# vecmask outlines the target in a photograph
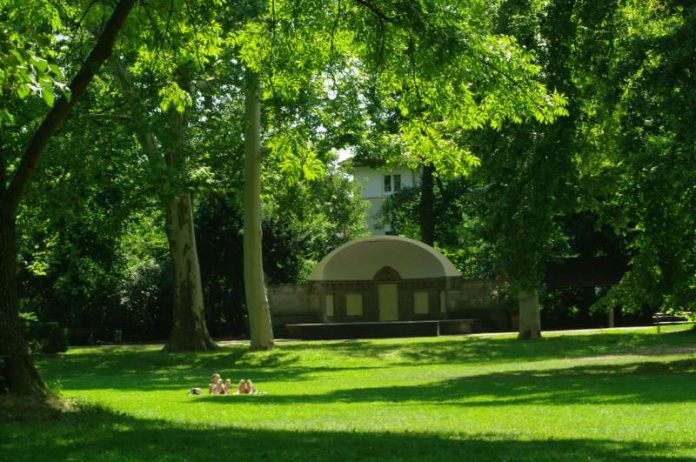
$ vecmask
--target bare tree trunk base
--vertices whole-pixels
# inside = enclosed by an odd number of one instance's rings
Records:
[[[541,333],[537,331],[530,330],[526,330],[524,331],[520,331],[517,338],[521,340],[527,340],[538,339],[542,338]]]
[[[256,342],[251,342],[250,346],[250,350],[255,351],[265,351],[273,349],[274,345],[274,341],[269,341],[264,343]]]
[[[535,289],[534,291],[526,292],[519,294],[518,298],[519,308],[519,328],[518,339],[527,340],[541,338],[540,311],[538,292]]]
[[[0,214],[0,394],[9,393],[13,395],[43,397],[49,396],[50,392],[40,375],[34,364],[26,341],[23,332],[18,310],[17,289],[16,277],[17,271],[16,230],[15,217]]]
[[[178,341],[174,341],[170,340],[164,347],[162,351],[167,352],[188,352],[209,351],[213,351],[219,349],[219,345],[210,338],[206,338],[204,339],[198,339],[195,341],[188,341],[184,340]]]
[[[217,349],[217,346],[210,336],[206,325],[205,314],[199,263],[193,223],[193,208],[191,198],[187,192],[171,199],[167,205],[167,222],[166,229],[174,270],[174,296],[172,333],[164,351],[205,351]]]
[[[39,398],[50,397],[51,393],[34,366],[31,356],[27,355],[16,355],[6,356],[3,358],[4,366],[3,376],[6,382],[7,390],[10,394],[21,396],[30,396]]]

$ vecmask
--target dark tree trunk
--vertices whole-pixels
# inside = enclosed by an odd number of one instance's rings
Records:
[[[16,252],[15,219],[3,213],[0,217],[0,349],[2,362],[0,364],[5,385],[10,393],[18,395],[27,395],[44,396],[48,394],[48,389],[36,369],[30,355],[28,347],[23,335],[18,309],[16,286]]]
[[[434,185],[434,175],[435,169],[432,164],[428,164],[423,167],[421,186],[420,213],[421,242],[433,246],[435,239],[435,208]]]
[[[0,191],[0,355],[2,359],[2,375],[10,394],[44,396],[48,394],[48,390],[35,367],[23,334],[19,317],[16,288],[16,218],[20,203],[29,184],[35,173],[40,156],[50,140],[66,119],[74,105],[79,101],[87,86],[101,66],[110,56],[117,35],[136,0],[120,0],[106,24],[94,48],[69,85],[72,97],[68,100],[61,96],[47,115],[32,137],[8,186],[4,190],[4,184],[9,180],[3,167],[2,176],[3,187]]]

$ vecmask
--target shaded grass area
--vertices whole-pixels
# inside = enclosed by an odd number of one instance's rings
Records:
[[[667,444],[601,439],[574,439],[520,440],[511,435],[499,434],[461,435],[450,437],[426,433],[279,431],[185,425],[179,425],[160,420],[142,420],[92,407],[66,416],[48,432],[37,430],[30,439],[22,440],[11,432],[2,444],[3,451],[13,454],[12,461],[56,460],[67,461],[102,460],[152,460],[171,461],[188,460],[195,461],[221,458],[254,461],[278,460],[283,461],[325,461],[348,460],[381,461],[464,460],[505,460],[528,461],[547,460],[566,461],[589,460],[636,461],[651,460],[690,461],[690,457],[657,456],[653,453],[670,449]]]
[[[696,460],[696,332],[685,331],[656,335],[653,330],[633,332],[605,332],[597,334],[548,336],[539,342],[522,342],[506,337],[463,337],[282,343],[272,352],[249,352],[244,345],[228,345],[219,351],[202,354],[163,354],[158,347],[110,347],[75,349],[63,356],[42,358],[39,363],[44,376],[67,397],[89,403],[48,421],[0,421],[0,460],[36,460],[36,454],[51,454],[50,460],[201,460],[209,457],[240,458],[251,460],[572,460]],[[205,386],[212,370],[234,378],[251,377],[267,395],[234,397],[186,396],[190,386]]]
[[[98,388],[103,386],[103,377],[124,381],[121,385],[133,384],[137,390],[147,386],[169,389],[181,387],[177,381],[161,380],[160,374],[205,379],[208,371],[231,369],[238,375],[254,375],[262,379],[301,380],[306,374],[318,371],[359,370],[400,366],[469,366],[507,364],[513,362],[526,362],[620,355],[663,356],[673,353],[696,353],[692,331],[679,331],[672,334],[653,335],[652,331],[637,333],[616,332],[612,333],[548,337],[536,342],[517,342],[511,337],[448,337],[417,339],[359,340],[284,343],[271,353],[251,352],[242,346],[227,347],[215,352],[198,354],[180,353],[163,354],[158,347],[121,347],[72,349],[70,354],[56,359],[50,358],[40,362],[46,376],[68,381],[77,377],[81,388],[92,383]],[[140,380],[134,382],[129,376],[138,376]]]

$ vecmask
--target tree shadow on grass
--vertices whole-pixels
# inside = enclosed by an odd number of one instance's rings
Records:
[[[360,340],[320,342],[321,347],[353,357],[387,357],[394,352],[398,353],[392,363],[397,364],[468,364],[472,362],[504,362],[524,360],[531,361],[592,356],[636,354],[655,356],[673,354],[675,350],[688,349],[696,353],[696,331],[683,331],[656,335],[641,333],[615,333],[553,336],[531,341],[519,341],[509,338],[462,336],[432,338],[420,341],[393,339],[386,341]],[[283,351],[290,352],[307,348],[306,343],[294,343],[281,346]]]
[[[280,351],[262,357],[251,355],[248,350],[236,347],[205,353],[166,353],[159,351],[128,348],[116,349],[96,349],[77,355],[68,355],[56,357],[43,357],[38,361],[43,375],[50,379],[56,379],[60,381],[62,389],[93,389],[110,388],[140,390],[173,390],[188,386],[207,384],[213,372],[241,377],[252,376],[260,377],[265,380],[300,380],[304,374],[311,372],[311,368],[295,368],[291,366],[298,361],[298,354]]]
[[[89,371],[95,374],[127,371],[131,369],[135,372],[140,373],[144,370],[164,370],[174,367],[205,368],[218,366],[223,362],[230,366],[239,365],[256,368],[272,368],[282,366],[290,366],[299,359],[296,353],[280,350],[275,350],[272,355],[261,356],[252,354],[248,349],[240,345],[236,345],[209,352],[167,353],[149,348],[128,347],[116,348],[93,348],[75,355],[70,355],[39,357],[43,366],[49,369],[54,368],[63,369],[66,365],[81,372]]]
[[[334,461],[347,460],[374,461],[474,460],[545,461],[649,461],[669,460],[673,462],[690,461],[691,452],[680,458],[673,452],[677,449],[667,444],[624,441],[577,439],[527,440],[504,434],[456,435],[376,432],[257,430],[221,426],[189,425],[157,420],[145,420],[94,408],[64,415],[59,421],[37,423],[0,424],[0,429],[5,436],[0,442],[0,460],[11,460],[15,462],[43,460],[60,461],[194,461],[218,460],[265,461]]]
[[[620,404],[683,403],[696,401],[696,358],[669,362],[645,362],[615,365],[594,365],[565,368],[484,374],[410,386],[371,387],[337,390],[326,394],[310,395],[266,395],[252,398],[258,403],[274,405],[278,404],[388,402],[436,403],[467,406],[547,405],[598,404]],[[206,402],[233,403],[238,397],[203,396],[199,401]]]
[[[50,380],[60,380],[62,389],[90,389],[113,388],[128,390],[172,390],[207,384],[210,374],[215,371],[234,378],[251,377],[260,382],[306,380],[311,374],[332,371],[444,364],[454,367],[476,363],[486,364],[625,354],[658,355],[672,354],[679,349],[696,349],[696,337],[691,331],[660,335],[632,334],[601,334],[551,337],[540,341],[524,342],[509,339],[469,337],[436,338],[418,341],[394,339],[386,341],[356,341],[283,343],[270,353],[250,353],[242,344],[226,347],[216,352],[200,353],[165,353],[151,349],[116,348],[102,349],[96,348],[80,354],[40,359],[41,372]],[[335,365],[326,361],[316,366],[302,359],[304,352],[319,349],[335,359]],[[342,365],[342,357],[360,360],[365,357],[366,364]],[[375,358],[383,360],[374,366]]]
[[[267,382],[278,381],[285,382],[306,380],[310,374],[330,371],[365,370],[379,368],[379,366],[347,366],[326,367],[294,366],[298,361],[298,355],[275,350],[273,356],[255,361],[246,361],[242,359],[250,352],[237,348],[228,351],[209,354],[182,353],[178,354],[167,354],[160,352],[123,350],[113,351],[106,354],[89,354],[45,359],[40,363],[42,374],[50,380],[58,380],[61,390],[113,389],[145,391],[186,390],[194,386],[207,387],[212,372],[219,372],[224,378],[231,377],[237,380],[243,377],[253,377],[255,381]]]

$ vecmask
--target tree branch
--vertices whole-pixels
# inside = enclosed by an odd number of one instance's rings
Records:
[[[84,12],[79,19],[74,25],[75,29],[78,29],[81,25],[83,20],[85,19],[92,7],[99,3],[99,0],[92,0],[88,5],[85,10]]]
[[[0,197],[1,199],[5,191],[6,185],[6,160],[4,154],[4,150],[2,134],[2,130],[0,130]],[[1,92],[0,95],[1,97]]]
[[[154,134],[149,130],[143,130],[142,125],[146,117],[145,110],[141,105],[135,91],[129,72],[118,57],[112,57],[110,61],[112,71],[121,86],[122,92],[133,116],[127,118],[131,121],[135,119],[141,121],[134,130],[143,150],[146,155],[151,162],[155,163],[161,162],[161,158],[158,154],[159,152]]]
[[[128,122],[133,121],[133,118],[130,116],[120,114],[98,113],[89,113],[88,117],[95,120],[115,120],[126,121]]]
[[[368,9],[369,10],[382,21],[387,22],[394,22],[395,19],[387,15],[374,5],[366,0],[353,0],[358,4]]]
[[[201,71],[203,71],[203,66],[202,61],[200,57],[200,44],[198,38],[198,30],[196,18],[194,17],[194,13],[187,0],[184,0],[184,4],[191,21],[194,33],[195,52],[196,60]]]
[[[155,36],[157,53],[160,49],[163,46],[167,36],[163,36],[163,35],[159,29],[157,23],[147,7],[143,7],[142,9],[145,13],[145,15],[150,23]],[[167,26],[168,29],[168,23]]]

